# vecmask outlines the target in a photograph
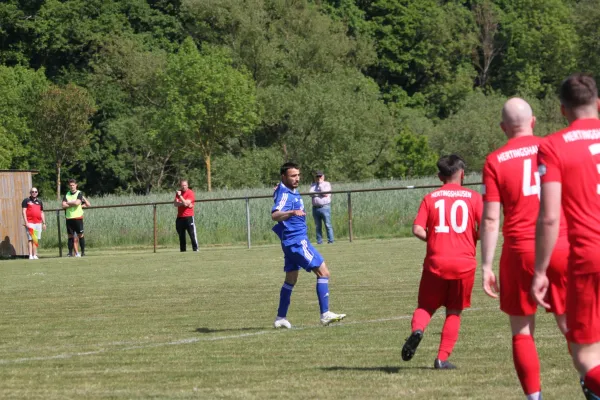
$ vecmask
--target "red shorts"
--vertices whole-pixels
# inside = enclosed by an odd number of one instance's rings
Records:
[[[569,330],[567,334],[568,341],[580,344],[590,344],[600,342],[600,273],[578,274],[569,273],[568,278],[567,301],[567,326]]]
[[[418,301],[418,307],[430,311],[434,311],[443,306],[451,310],[462,310],[471,306],[471,295],[475,277],[475,270],[461,279],[445,279],[440,277],[425,269],[423,270],[419,288]]]
[[[500,261],[500,309],[508,315],[517,316],[535,315],[537,308],[537,304],[530,294],[531,285],[533,277],[535,258],[535,252],[517,249],[504,245]],[[547,272],[549,284],[547,299],[552,308],[548,311],[559,315],[566,312],[566,293],[568,256],[569,252],[568,248],[559,248],[553,252]]]

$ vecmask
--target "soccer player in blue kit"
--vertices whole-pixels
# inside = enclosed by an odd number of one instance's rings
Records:
[[[346,314],[337,314],[329,311],[329,293],[328,284],[330,273],[322,257],[309,241],[307,232],[306,215],[302,198],[297,190],[300,179],[299,165],[287,162],[281,166],[281,182],[276,188],[274,194],[274,203],[271,216],[273,221],[278,222],[272,229],[280,238],[284,255],[284,262],[285,280],[280,293],[280,299],[277,317],[274,323],[274,328],[291,328],[291,323],[286,319],[293,288],[297,281],[299,270],[304,269],[308,272],[313,271],[317,277],[316,290],[319,302],[321,315],[320,322],[325,326],[345,318]]]

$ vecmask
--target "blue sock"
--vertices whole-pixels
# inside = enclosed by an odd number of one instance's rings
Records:
[[[291,301],[291,297],[294,285],[284,282],[280,292],[280,299],[278,311],[277,316],[284,319],[287,315],[288,309]]]
[[[321,314],[325,313],[325,312],[329,311],[329,295],[328,282],[328,278],[323,277],[319,277],[317,280],[316,288]]]

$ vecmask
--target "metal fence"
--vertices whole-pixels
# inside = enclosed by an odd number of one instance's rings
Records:
[[[322,194],[345,194],[347,197],[347,208],[348,238],[351,243],[354,239],[353,226],[353,217],[352,194],[356,193],[394,191],[398,191],[418,189],[437,189],[441,185],[411,185],[407,186],[401,186],[380,188],[341,190],[326,192],[319,192]],[[247,247],[252,248],[251,231],[251,224],[250,201],[257,199],[265,199],[272,198],[272,195],[264,195],[260,196],[252,196],[223,198],[201,199],[194,201],[197,203],[220,202],[231,201],[241,201],[245,202],[246,229]],[[172,205],[173,201],[165,201],[163,202],[152,202],[110,205],[86,207],[86,210],[133,207],[146,207],[151,206],[153,215],[153,252],[156,253],[158,244],[157,223],[157,206],[162,205]],[[61,214],[65,210],[56,208],[57,209],[46,209],[45,212],[54,212],[56,216],[59,254],[61,258],[63,254],[62,246],[61,221]],[[481,183],[464,183],[463,186],[472,186],[481,185]],[[312,194],[307,192],[301,192],[301,196],[309,196]]]

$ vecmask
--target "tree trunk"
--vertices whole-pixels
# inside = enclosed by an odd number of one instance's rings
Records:
[[[210,192],[212,191],[211,174],[211,158],[210,154],[205,154],[204,157],[206,167],[207,175],[207,191]]]
[[[56,184],[57,196],[57,200],[59,200],[60,202],[61,196],[61,163],[62,162],[58,161],[56,163],[56,169],[57,177]]]

